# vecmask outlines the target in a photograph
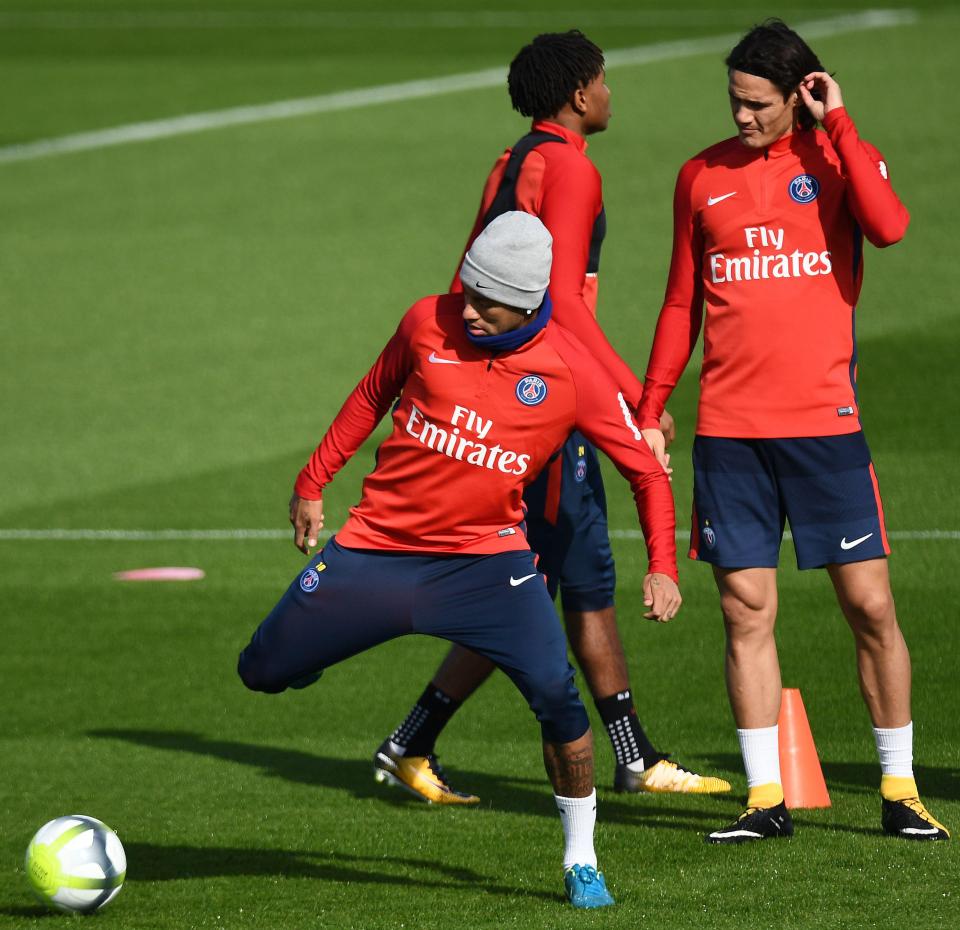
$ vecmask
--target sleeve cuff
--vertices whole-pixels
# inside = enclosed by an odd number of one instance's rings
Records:
[[[648,569],[649,574],[657,573],[664,574],[671,578],[676,584],[679,584],[678,570],[675,564],[671,566],[651,562]]]
[[[824,128],[829,132],[835,125],[845,118],[850,119],[845,107],[839,107],[824,115],[823,124]]]
[[[309,474],[306,467],[299,474],[295,482],[294,489],[294,493],[299,497],[305,500],[322,500],[322,486],[318,485],[314,479]]]

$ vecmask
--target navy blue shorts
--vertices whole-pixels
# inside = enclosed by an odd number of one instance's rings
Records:
[[[616,577],[608,530],[605,495],[598,457],[594,448],[579,432],[573,432],[558,455],[525,490],[527,536],[531,547],[538,557],[538,568],[546,575],[550,597],[555,598],[559,587],[563,609],[578,612],[600,610],[613,606]]]
[[[840,436],[776,439],[732,439],[696,436],[693,449],[694,497],[690,557],[725,568],[776,567],[785,521],[789,521],[800,570],[883,557],[890,553],[878,483],[864,435],[859,432]]]
[[[292,583],[241,654],[237,672],[251,690],[275,693],[312,683],[323,669],[398,636],[415,633],[437,637],[459,644],[489,658],[513,680],[540,721],[545,740],[566,744],[583,736],[590,724],[573,682],[574,672],[568,660],[565,635],[530,550],[482,556],[439,556],[347,549],[331,539]]]

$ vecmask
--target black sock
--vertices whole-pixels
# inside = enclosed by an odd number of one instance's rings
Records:
[[[638,719],[630,691],[626,690],[595,701],[595,705],[608,732],[618,764],[628,764],[643,759],[646,768],[663,758],[651,744]]]
[[[462,703],[446,694],[431,683],[427,687],[404,721],[391,736],[391,740],[404,749],[404,756],[425,756],[433,753],[436,740],[447,723]]]

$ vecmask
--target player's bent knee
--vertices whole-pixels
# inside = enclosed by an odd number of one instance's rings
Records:
[[[259,658],[248,648],[240,654],[237,668],[239,676],[249,690],[266,693],[279,693],[287,689],[290,683],[288,677],[281,677],[280,670],[270,663]]]
[[[589,730],[589,719],[575,687],[572,677],[568,677],[538,684],[529,703],[541,725],[543,740],[553,743],[569,743],[579,739]]]

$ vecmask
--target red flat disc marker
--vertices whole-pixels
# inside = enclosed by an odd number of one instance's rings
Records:
[[[114,573],[113,578],[119,581],[188,581],[199,580],[205,578],[205,573],[202,569],[193,567],[150,567],[123,571]]]

